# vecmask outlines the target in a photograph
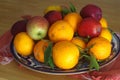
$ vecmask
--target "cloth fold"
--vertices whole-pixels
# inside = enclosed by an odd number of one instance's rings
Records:
[[[81,80],[81,79],[85,80],[83,79],[90,80],[120,80],[120,55],[119,55],[116,60],[111,63],[107,66],[106,66],[101,69],[99,70],[101,71],[93,71],[86,73],[81,74],[71,75],[69,76],[72,77],[77,78]],[[0,38],[0,63],[1,65],[5,65],[9,63],[13,60],[13,57],[10,50],[10,45],[13,37],[9,29],[8,31],[3,34]],[[119,36],[117,32],[117,34],[120,38],[120,34]]]
[[[13,59],[10,49],[10,44],[13,37],[10,31],[10,30],[6,32],[0,37],[0,64],[5,65],[11,62]]]

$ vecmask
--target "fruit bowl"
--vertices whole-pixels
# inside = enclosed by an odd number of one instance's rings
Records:
[[[48,66],[47,66],[44,64],[39,62],[35,59],[33,55],[32,55],[25,57],[22,56],[17,53],[14,47],[13,42],[12,40],[11,44],[10,49],[11,47],[11,51],[13,55],[13,56],[18,63],[27,68],[34,71],[47,74],[58,75],[66,75],[79,74],[84,73],[89,71],[89,64],[86,62],[85,61],[83,65],[82,63],[82,67],[79,69],[76,68],[76,67],[69,70],[63,70],[56,67],[57,68],[52,69]],[[116,33],[114,33],[113,36],[112,43],[113,47],[112,48],[112,52],[110,56],[107,60],[100,62],[99,61],[100,68],[101,68],[108,65],[112,62],[118,57],[120,50],[120,40]],[[94,70],[96,69],[91,69]]]

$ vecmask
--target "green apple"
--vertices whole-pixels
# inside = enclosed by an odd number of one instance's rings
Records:
[[[31,18],[28,22],[26,28],[26,30],[29,36],[34,40],[39,40],[44,38],[45,37],[46,37],[49,25],[48,21],[43,17],[39,16],[35,16]]]

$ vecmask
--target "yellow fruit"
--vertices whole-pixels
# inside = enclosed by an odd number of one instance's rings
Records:
[[[57,11],[61,11],[62,10],[61,6],[57,5],[50,5],[52,6],[48,6],[44,11],[44,15],[45,14],[50,11],[54,10]]]
[[[78,62],[79,58],[79,50],[76,45],[75,46],[72,42],[66,41],[61,41],[57,43],[53,46],[53,55],[52,53],[53,57],[53,60],[56,66],[60,68],[61,69],[70,69],[74,67],[75,67]]]
[[[74,33],[73,29],[72,29],[70,24],[65,21],[61,20],[60,20],[56,22],[50,26],[48,33],[48,35],[51,41],[56,42],[64,40],[71,40],[73,37]]]
[[[34,43],[34,41],[28,36],[26,32],[21,32],[17,34],[14,39],[13,43],[15,48],[18,53],[19,54],[23,56],[27,56],[31,54],[32,54]]]
[[[111,43],[108,40],[102,37],[97,37],[90,40],[87,45],[87,47],[91,47],[90,49],[90,53],[92,53],[96,57],[97,60],[103,60],[109,57],[111,53],[112,46]],[[92,46],[92,47],[91,46]]]
[[[81,18],[80,14],[79,14],[75,12],[71,12],[73,13],[68,13],[64,18],[64,20],[68,22],[70,24],[71,24],[72,29],[73,27],[74,32],[76,32],[77,28],[77,24],[81,22],[82,18]]]
[[[41,62],[44,62],[44,52],[48,45],[48,41],[46,40],[41,40],[35,44],[34,49],[34,55],[36,59],[37,60]]]
[[[80,48],[84,49],[86,47],[86,43],[80,38],[79,37],[75,37],[70,41],[73,42],[76,46],[77,44]]]
[[[102,17],[100,21],[100,23],[102,27],[103,28],[107,28],[108,26],[106,19]]]
[[[99,36],[103,37],[110,41],[111,43],[112,39],[112,35],[110,31],[106,28],[102,28],[102,30]]]

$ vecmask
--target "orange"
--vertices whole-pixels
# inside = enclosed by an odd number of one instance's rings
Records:
[[[31,54],[32,54],[34,43],[34,41],[30,38],[26,32],[21,32],[17,34],[14,39],[13,43],[15,48],[18,53],[19,54],[23,56],[27,56]]]
[[[83,17],[79,16],[81,15],[75,12],[71,12],[73,13],[68,13],[64,18],[64,20],[68,22],[70,24],[71,24],[72,29],[73,27],[74,32],[76,32],[77,28],[77,24],[81,22],[82,18]]]
[[[103,28],[107,28],[108,26],[108,24],[105,18],[102,17],[100,21],[100,23],[102,27]]]
[[[57,11],[61,11],[62,10],[61,6],[57,5],[52,5],[48,6],[44,11],[44,14],[48,13],[48,12],[53,10]]]
[[[112,39],[112,35],[110,31],[108,31],[110,30],[106,28],[102,28],[102,30],[99,36],[103,37],[110,41],[111,43]]]
[[[72,42],[76,45],[83,49],[86,47],[86,44],[82,39],[78,37],[74,37],[71,41]]]
[[[90,49],[90,53],[91,53],[95,56],[97,60],[102,60],[106,59],[110,56],[112,47],[111,43],[106,39],[102,37],[95,37],[97,38],[93,38],[88,42],[87,47],[92,47]]]
[[[64,40],[71,40],[73,37],[74,33],[73,29],[72,29],[70,24],[65,21],[61,20],[60,20],[58,21],[57,21],[53,24],[50,26],[48,33],[48,35],[51,41],[56,42]]]
[[[35,44],[34,49],[34,53],[35,59],[41,62],[44,62],[44,52],[48,45],[48,41],[46,40],[41,40]]]
[[[53,60],[56,66],[61,69],[70,69],[74,67],[75,67],[78,62],[79,58],[79,50],[76,45],[75,46],[72,42],[66,41],[59,41],[61,42],[57,42],[53,47],[53,51],[52,56],[53,56]]]

